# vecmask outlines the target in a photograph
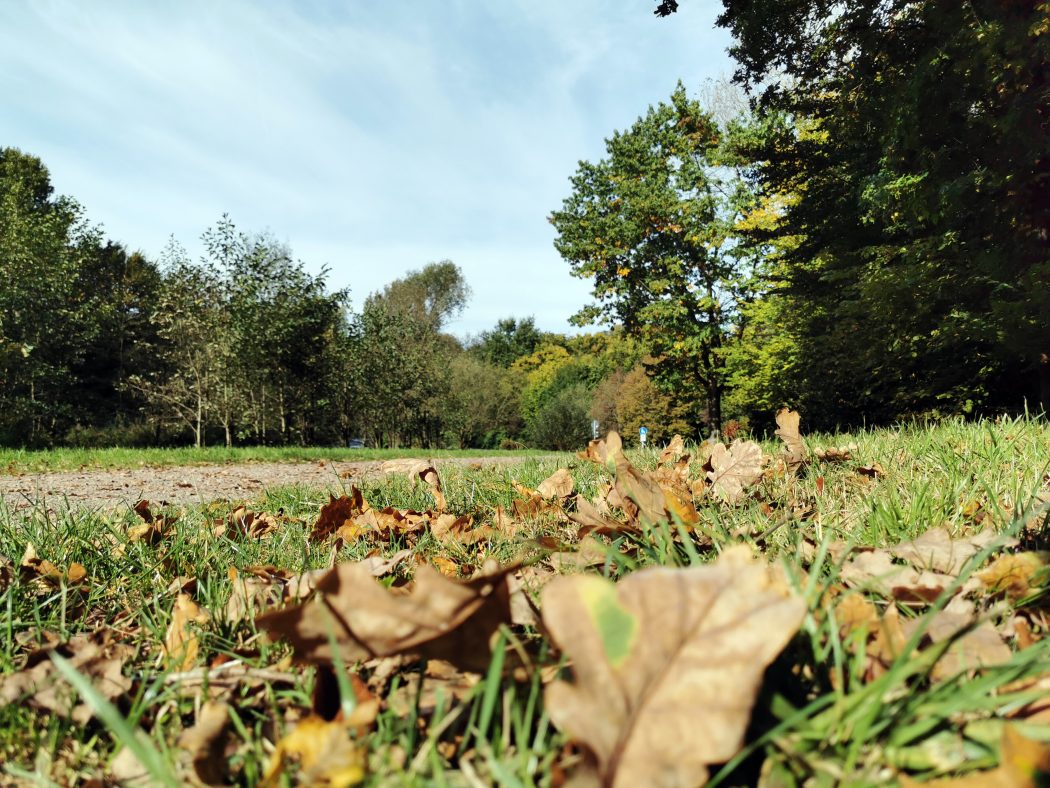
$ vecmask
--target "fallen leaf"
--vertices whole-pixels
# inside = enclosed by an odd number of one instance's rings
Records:
[[[203,704],[197,714],[194,725],[184,731],[179,738],[178,744],[189,756],[194,773],[203,784],[210,786],[224,785],[228,784],[228,768],[225,750],[228,739],[229,709],[225,703],[211,701]]]
[[[726,503],[735,503],[743,497],[745,488],[756,482],[762,475],[763,456],[760,445],[752,441],[735,441],[729,448],[722,444],[716,444],[709,459],[712,469],[706,473],[713,489]]]
[[[250,538],[260,538],[276,531],[281,526],[278,517],[265,513],[255,513],[242,506],[235,509],[230,515],[226,522],[227,530],[242,536]]]
[[[428,565],[418,566],[413,584],[407,593],[395,593],[376,582],[367,564],[351,563],[338,565],[319,580],[316,588],[322,595],[306,603],[264,614],[255,620],[258,627],[290,642],[298,659],[306,662],[330,664],[333,658],[331,636],[345,664],[412,651],[429,658],[448,660],[465,670],[485,671],[491,658],[491,643],[500,625],[510,621],[509,594],[505,575],[516,567],[497,569],[463,582],[450,580]]]
[[[935,527],[929,529],[917,538],[885,549],[890,555],[907,562],[920,569],[928,569],[947,574],[958,575],[966,561],[999,536],[994,531],[982,531],[978,536],[953,538],[944,527]]]
[[[673,464],[679,460],[682,456],[686,456],[686,452],[684,440],[680,434],[675,434],[669,443],[663,450],[658,460],[659,464]]]
[[[113,702],[127,693],[132,685],[131,679],[123,675],[124,662],[133,650],[130,646],[110,641],[106,632],[99,631],[88,635],[78,635],[55,647],[37,651],[30,655],[24,669],[0,678],[0,701],[6,704],[28,703],[31,707],[71,718],[79,725],[86,725],[94,715],[93,708],[80,700],[79,696],[57,671],[49,656],[54,650],[66,658],[75,669],[91,682],[101,696]]]
[[[622,439],[616,431],[610,431],[605,439],[590,441],[586,450],[578,453],[577,457],[607,466],[612,465],[617,455],[622,453]]]
[[[1010,600],[1020,600],[1045,587],[1050,583],[1050,552],[1021,552],[1001,556],[985,569],[975,575],[991,594],[1005,594]]]
[[[364,780],[366,772],[366,751],[351,738],[347,725],[340,721],[328,721],[316,716],[310,716],[301,721],[277,743],[268,765],[262,782],[262,786],[276,786],[282,783],[281,778],[290,762],[298,763],[298,783],[304,785],[324,785],[330,788],[343,788],[359,784]]]
[[[381,556],[371,556],[364,559],[361,563],[369,567],[371,574],[375,577],[381,577],[390,573],[403,561],[412,556],[413,552],[412,548],[406,548],[396,552],[388,558],[384,558]]]
[[[436,469],[430,461],[415,459],[397,459],[383,462],[379,469],[381,473],[405,473],[410,481],[421,480],[429,486],[435,499],[435,510],[442,513],[447,507],[447,502],[444,495],[440,479]]]
[[[784,407],[777,413],[775,418],[778,428],[775,433],[784,442],[785,458],[788,468],[793,469],[805,463],[808,457],[808,452],[800,434],[800,415],[796,412]]]
[[[857,467],[856,472],[865,477],[874,478],[883,477],[887,474],[881,463],[875,462],[869,465]]]
[[[195,626],[209,622],[209,616],[188,594],[180,593],[176,598],[172,613],[172,617],[165,638],[162,651],[170,669],[177,671],[187,671],[194,666],[200,649]]]
[[[636,517],[649,525],[677,521],[690,528],[699,523],[699,515],[693,504],[691,492],[686,489],[666,483],[662,484],[654,475],[641,471],[631,464],[624,454],[620,453],[614,457],[615,467],[614,489],[622,499],[630,500],[637,510],[636,514],[624,506],[630,521]]]
[[[583,575],[556,579],[544,588],[542,599],[543,622],[556,643],[571,660],[575,682],[555,682],[546,689],[546,706],[555,725],[588,749],[596,760],[598,777],[603,785],[700,785],[706,780],[708,765],[725,762],[739,752],[764,670],[798,630],[806,609],[805,602],[789,592],[770,568],[753,560],[747,548],[727,550],[715,564],[684,569],[656,568],[640,570],[616,584],[600,577]]]
[[[558,499],[563,500],[571,496],[574,490],[574,481],[568,469],[564,468],[560,468],[553,474],[539,484],[536,491],[545,499]]]
[[[349,522],[369,509],[360,490],[354,485],[349,496],[345,495],[338,498],[331,496],[329,503],[323,506],[316,521],[311,530],[309,537],[312,541],[323,541]]]
[[[590,567],[604,565],[609,558],[610,548],[593,536],[586,536],[580,540],[575,550],[554,552],[547,556],[547,560],[557,572],[580,572]]]

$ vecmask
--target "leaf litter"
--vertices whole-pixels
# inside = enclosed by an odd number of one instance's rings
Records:
[[[63,654],[104,701],[127,715],[157,675],[176,693],[163,706],[128,717],[147,732],[174,718],[182,755],[172,763],[176,779],[210,785],[238,783],[354,785],[410,768],[418,777],[438,768],[495,781],[506,764],[608,785],[701,785],[724,763],[750,758],[760,772],[798,785],[819,775],[939,778],[943,785],[1028,785],[1046,755],[1037,725],[1049,725],[1050,662],[1046,658],[1048,552],[1002,535],[990,505],[957,521],[881,547],[865,547],[824,529],[814,500],[839,485],[858,494],[887,483],[882,465],[857,445],[808,451],[797,413],[777,413],[779,453],[748,439],[691,448],[678,435],[657,455],[628,454],[616,432],[587,446],[578,465],[557,468],[532,486],[503,476],[500,502],[480,507],[448,487],[428,460],[385,463],[381,471],[408,479],[416,509],[354,486],[308,514],[241,502],[210,518],[202,535],[186,530],[190,514],[136,503],[136,523],[98,538],[113,562],[164,578],[153,598],[130,603],[90,633],[69,636],[27,628],[14,645],[17,661],[0,676],[0,698],[44,715],[99,727],[97,699],[80,697],[55,670],[49,653]],[[787,710],[839,696],[839,718],[879,687],[885,698],[937,697],[964,682],[988,683],[987,701],[951,712],[905,743],[846,743],[867,755],[833,757],[836,735],[762,737]],[[73,620],[91,621],[110,594],[72,553],[45,540],[24,543],[21,563],[0,562],[0,586],[43,602],[60,596]],[[206,551],[227,543],[256,555],[285,556],[276,563],[243,561],[212,576],[179,558],[186,540]],[[117,779],[134,759],[125,746],[111,763],[82,769]],[[142,627],[141,602],[161,612],[162,629]],[[844,654],[845,664],[800,657],[808,649]],[[776,519],[769,528],[733,524],[745,514]],[[801,565],[768,560],[785,549],[802,557]],[[306,561],[277,547],[300,538]],[[806,724],[832,725],[814,711]],[[312,694],[288,692],[312,680]],[[959,753],[981,753],[971,767]],[[994,722],[997,738],[978,729]]]

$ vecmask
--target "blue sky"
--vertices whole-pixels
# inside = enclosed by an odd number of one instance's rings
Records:
[[[475,295],[451,331],[464,336],[490,327],[501,317],[533,315],[544,330],[565,331],[571,314],[588,301],[589,284],[573,278],[551,245],[555,234],[545,218],[566,198],[578,160],[601,158],[605,138],[669,95],[679,78],[692,90],[732,71],[727,33],[714,27],[720,1],[690,0],[669,20],[652,16],[653,0],[366,0],[319,2],[282,0],[111,0],[88,2],[5,0],[0,6],[0,145],[17,147],[43,158],[57,191],[75,197],[109,237],[156,257],[171,234],[194,253],[201,233],[225,212],[245,231],[270,231],[313,271],[328,265],[332,287],[349,286],[354,304],[393,279],[434,260],[451,259],[462,267]]]

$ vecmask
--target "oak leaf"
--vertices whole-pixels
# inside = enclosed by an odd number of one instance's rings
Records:
[[[451,581],[429,565],[418,566],[413,583],[406,593],[385,588],[374,580],[370,566],[362,562],[337,565],[317,582],[315,597],[306,603],[264,614],[256,619],[257,626],[275,636],[287,639],[301,662],[329,664],[333,661],[331,637],[344,664],[408,652],[451,662],[466,670],[485,671],[491,658],[491,642],[501,624],[510,622],[510,604],[506,576],[514,567],[495,569],[463,582]]]
[[[707,472],[707,477],[713,490],[727,503],[735,503],[743,498],[745,489],[756,482],[762,475],[763,456],[760,445],[752,441],[741,441],[737,440],[727,447],[723,444],[716,444],[708,461],[713,469]]]
[[[785,460],[788,467],[794,469],[806,462],[808,455],[808,451],[800,435],[800,415],[796,412],[784,407],[777,413],[775,418],[778,428],[775,433],[785,443]]]
[[[708,765],[727,761],[739,751],[764,671],[798,629],[806,610],[805,601],[788,591],[776,572],[752,559],[746,547],[727,550],[715,564],[684,569],[656,568],[638,571],[616,584],[592,575],[561,577],[545,586],[542,596],[543,624],[571,661],[575,682],[557,681],[546,690],[546,706],[554,723],[593,755],[601,784],[616,786],[651,785],[700,785],[706,780]]]
[[[568,469],[564,468],[560,468],[553,474],[540,483],[536,490],[544,499],[558,499],[563,500],[568,498],[573,494],[574,488],[574,481]]]

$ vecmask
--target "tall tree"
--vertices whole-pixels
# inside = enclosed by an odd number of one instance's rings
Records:
[[[385,310],[426,324],[435,330],[440,330],[448,321],[461,313],[470,297],[471,291],[459,267],[449,260],[434,263],[430,263],[419,270],[413,271],[387,285],[382,292],[369,297],[370,303],[381,304]]]
[[[772,3],[726,0],[720,23],[734,33],[740,80],[760,94],[762,111],[788,120],[752,152],[762,162],[761,181],[767,195],[791,195],[771,236],[799,240],[783,257],[783,293],[802,318],[799,337],[808,344],[804,376],[838,394],[840,414],[888,419],[905,412],[1019,404],[1022,394],[1040,398],[1050,412],[1050,204],[1050,11],[1045,4],[1020,1],[860,0]]]
[[[739,275],[738,262],[728,241],[733,209],[731,200],[734,190],[718,160],[719,131],[712,119],[679,83],[669,102],[654,106],[629,129],[606,140],[606,158],[596,163],[582,162],[572,180],[573,192],[550,218],[558,234],[555,245],[577,277],[592,279],[596,303],[577,313],[576,322],[619,322],[629,334],[641,337],[652,351],[657,378],[666,386],[705,392],[706,408],[699,416],[716,430],[720,427],[723,386],[722,344],[732,315]]]
[[[99,250],[99,234],[84,221],[81,207],[70,198],[55,195],[46,166],[37,158],[13,148],[1,148],[0,157],[0,327],[4,345],[12,352],[3,353],[0,375],[3,405],[0,428],[10,442],[35,444],[51,442],[72,422],[75,408],[73,367],[83,359],[100,326],[85,302],[77,297],[81,267]]]

